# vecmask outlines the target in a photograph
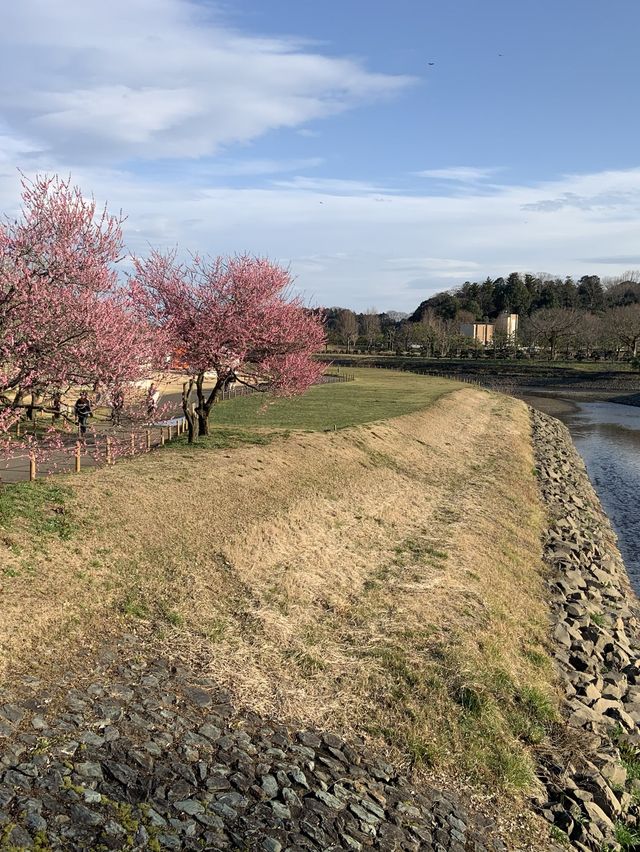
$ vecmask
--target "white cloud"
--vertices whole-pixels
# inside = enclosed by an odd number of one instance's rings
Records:
[[[212,162],[196,165],[190,169],[192,174],[197,174],[202,178],[210,177],[259,176],[298,171],[303,169],[316,168],[324,164],[324,159],[320,157],[309,157],[311,158],[286,160],[262,159],[231,160],[219,159]]]
[[[491,177],[498,172],[502,170],[502,167],[496,167],[486,168],[466,166],[457,166],[438,169],[432,169],[419,171],[415,173],[416,177],[431,178],[440,180],[464,183],[476,183]]]
[[[401,271],[439,271],[452,270],[456,272],[460,270],[473,270],[477,269],[479,265],[473,261],[467,261],[455,259],[432,257],[400,257],[389,259],[387,262],[391,268]]]
[[[557,274],[614,274],[626,270],[637,253],[637,236],[640,226],[640,169],[566,176],[534,186],[507,186],[462,196],[394,194],[390,204],[377,204],[375,196],[357,191],[346,193],[340,184],[335,191],[284,187],[237,189],[191,179],[177,185],[174,179],[147,181],[125,171],[74,167],[72,179],[112,209],[122,208],[128,216],[124,229],[129,249],[145,254],[149,244],[163,248],[178,244],[182,249],[216,253],[249,251],[289,263],[299,290],[320,304],[347,304],[363,310],[373,303],[383,309],[412,310],[426,296],[469,279],[476,280],[516,270],[548,269]],[[530,209],[530,205],[562,197],[569,192],[586,199],[616,196],[614,207],[564,206],[554,209]],[[3,178],[0,167],[0,210],[8,212],[16,208],[18,193],[16,172]]]
[[[109,0],[108,8],[95,0],[65,0],[61,4],[42,0],[23,0],[4,8],[0,40],[0,76],[11,83],[0,88],[0,109],[12,133],[62,158],[72,155],[85,161],[108,157],[196,157],[210,154],[229,144],[250,141],[276,128],[301,128],[306,122],[331,115],[363,102],[394,94],[412,82],[409,77],[372,73],[355,60],[323,55],[291,40],[242,35],[221,24],[219,19],[189,0]]]
[[[557,274],[616,274],[634,265],[629,258],[637,257],[640,222],[640,169],[566,176],[534,186],[505,186],[463,195],[403,195],[397,192],[388,204],[376,204],[376,196],[356,190],[348,193],[340,180],[332,193],[323,181],[321,189],[271,186],[264,189],[218,186],[196,174],[176,185],[175,176],[148,180],[122,170],[64,166],[59,170],[66,175],[71,169],[73,180],[115,210],[122,208],[128,216],[124,232],[130,250],[145,254],[149,244],[163,248],[174,246],[213,254],[244,251],[267,255],[290,265],[298,289],[320,304],[344,304],[364,310],[372,303],[383,309],[411,310],[429,294],[461,283],[518,270],[548,270]],[[12,212],[18,204],[18,176],[0,165],[0,211]],[[562,198],[569,193],[585,199],[614,198],[605,210],[595,205],[540,207],[541,201]]]
[[[297,176],[289,180],[273,180],[273,184],[280,187],[325,193],[329,195],[338,195],[354,193],[365,194],[391,192],[392,190],[367,182],[344,179],[322,178],[311,178],[303,176]]]
[[[287,127],[306,136],[317,133],[304,125],[371,99],[394,94],[411,83],[407,77],[370,73],[357,61],[322,55],[319,48],[286,40],[239,35],[206,8],[183,0],[110,0],[107,15],[99,0],[23,0],[5,5],[0,33],[0,115],[0,212],[14,213],[19,203],[18,165],[28,173],[58,171],[127,216],[124,233],[132,251],[146,253],[149,243],[162,248],[174,246],[216,254],[246,250],[289,262],[298,288],[321,303],[412,310],[424,296],[469,278],[476,280],[517,269],[549,269],[560,274],[623,271],[637,254],[640,219],[640,168],[564,176],[530,186],[491,183],[499,167],[458,166],[424,170],[404,194],[407,175],[384,177],[394,188],[380,185],[381,181],[303,174],[322,165],[321,158],[240,157],[242,146],[273,129]],[[227,177],[274,176],[263,188],[235,188]],[[134,173],[121,165],[128,158],[147,158],[145,168]],[[213,161],[208,156],[236,144],[233,151]],[[177,160],[167,169],[166,157]]]

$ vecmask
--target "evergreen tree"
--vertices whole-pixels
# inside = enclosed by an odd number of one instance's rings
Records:
[[[579,306],[591,311],[598,311],[603,309],[604,305],[604,291],[599,276],[595,275],[585,275],[580,278],[577,289],[578,300]]]
[[[505,309],[509,310],[520,315],[526,315],[531,304],[531,294],[520,276],[517,272],[513,272],[508,277],[505,287]]]

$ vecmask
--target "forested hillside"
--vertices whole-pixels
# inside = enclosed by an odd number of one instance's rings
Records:
[[[422,302],[409,317],[396,312],[378,313],[373,308],[361,314],[342,308],[330,308],[327,312],[328,341],[349,350],[380,351],[421,350],[422,354],[445,356],[479,347],[460,335],[460,324],[478,321],[491,322],[503,311],[519,314],[518,339],[506,339],[497,332],[491,348],[495,351],[527,348],[531,354],[543,352],[553,358],[563,349],[568,357],[636,358],[640,345],[640,271],[630,271],[616,278],[602,279],[596,275],[585,275],[577,280],[546,275],[514,272],[505,277],[487,278],[482,282],[466,281],[457,288],[435,294]]]

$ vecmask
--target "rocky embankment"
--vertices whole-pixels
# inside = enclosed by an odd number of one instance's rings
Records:
[[[638,601],[631,587],[609,522],[603,512],[567,429],[558,421],[532,409],[533,438],[540,487],[551,521],[544,547],[553,622],[553,652],[564,694],[564,713],[567,723],[565,741],[542,762],[541,774],[549,800],[540,803],[544,815],[577,849],[640,848],[640,654]]]
[[[87,675],[70,674],[51,690],[31,678],[24,682],[21,696],[0,693],[0,849],[72,850],[290,850],[452,850],[506,850],[486,819],[471,816],[456,797],[411,783],[357,742],[346,743],[340,735],[323,731],[297,731],[233,708],[228,694],[190,671],[161,660],[146,662],[138,640],[129,636],[117,655],[104,652]]]

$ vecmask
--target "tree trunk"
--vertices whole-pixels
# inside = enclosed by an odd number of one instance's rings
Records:
[[[182,408],[187,422],[188,432],[188,443],[193,443],[195,432],[195,419],[193,411],[190,404],[190,396],[194,383],[194,379],[190,377],[189,381],[183,383],[182,396]]]
[[[203,405],[198,407],[197,411],[198,419],[198,436],[207,436],[209,433],[209,422],[210,406],[203,402]]]
[[[34,423],[36,414],[36,409],[39,404],[40,400],[40,394],[32,393],[31,397],[30,404],[27,410],[27,418]]]
[[[196,412],[198,419],[198,436],[207,436],[209,433],[209,418],[212,407],[216,400],[218,393],[225,383],[227,377],[221,377],[218,371],[218,375],[215,386],[207,397],[203,388],[204,378],[204,373],[199,374],[196,379],[196,388],[198,400],[198,404],[196,408]]]

